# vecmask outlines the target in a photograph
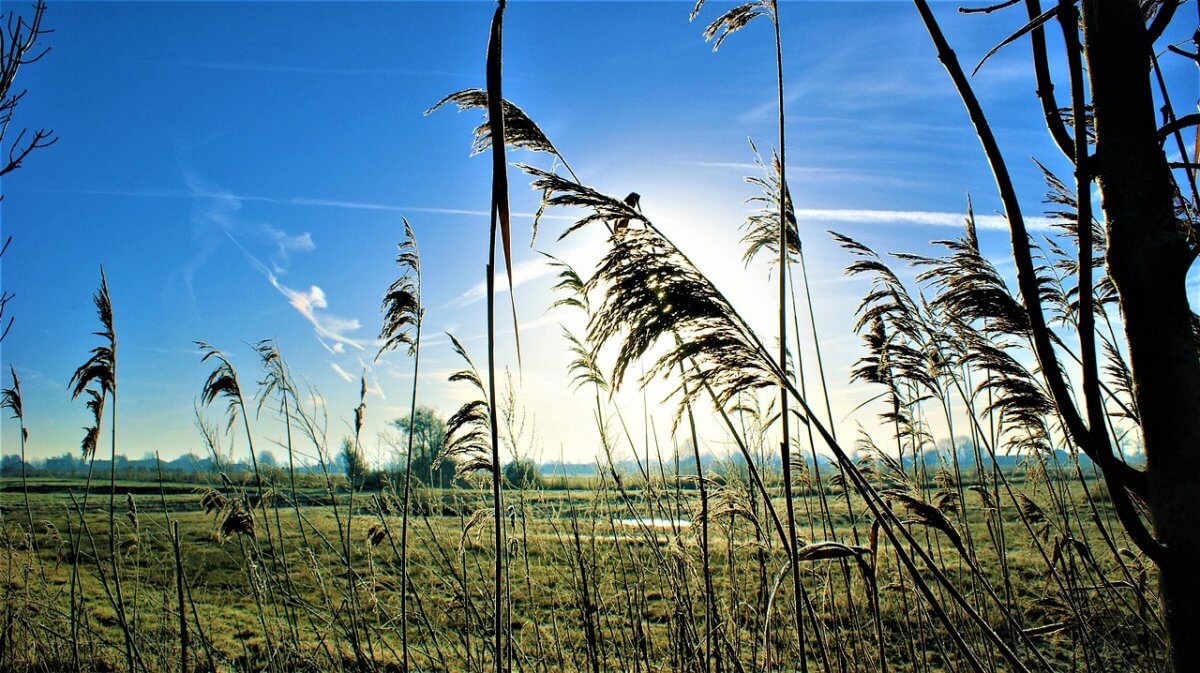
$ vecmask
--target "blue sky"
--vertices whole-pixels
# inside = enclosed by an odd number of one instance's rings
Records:
[[[76,451],[87,413],[69,398],[65,383],[95,341],[91,295],[104,264],[114,297],[120,352],[120,451],[136,457],[157,450],[168,456],[202,449],[193,424],[193,403],[207,374],[191,341],[201,338],[229,352],[248,386],[259,375],[247,343],[274,337],[294,370],[315,386],[328,410],[331,444],[347,431],[362,372],[369,380],[367,444],[374,453],[387,451],[375,433],[407,409],[412,364],[400,353],[372,364],[380,296],[392,278],[402,215],[414,224],[424,257],[428,341],[420,400],[447,415],[466,392],[444,381],[458,364],[440,332],[453,330],[482,363],[489,161],[467,155],[477,113],[422,112],[446,93],[482,84],[490,3],[61,3],[49,6],[52,53],[20,74],[29,92],[14,123],[55,128],[61,140],[3,180],[2,232],[15,240],[3,263],[3,288],[18,295],[10,307],[18,319],[0,354],[22,376],[33,457]],[[713,53],[699,33],[726,5],[715,3],[693,24],[686,3],[510,2],[505,24],[505,93],[541,125],[585,183],[618,196],[638,190],[644,210],[738,302],[767,340],[774,340],[766,265],[741,266],[737,230],[753,192],[741,179],[754,171],[748,136],[765,151],[775,142],[773,47],[768,23],[753,24]],[[960,103],[910,3],[784,2],[783,9],[790,185],[800,211],[815,304],[838,419],[871,427],[873,410],[848,413],[875,391],[847,386],[847,370],[859,351],[851,310],[866,287],[839,275],[848,260],[824,232],[833,228],[885,250],[925,250],[929,240],[954,236],[969,192],[984,216],[999,208],[989,173]],[[538,432],[531,453],[589,461],[597,447],[586,395],[570,393],[558,321],[579,328],[573,316],[548,313],[552,280],[529,240],[529,221],[538,199],[515,169],[510,174],[516,220],[515,266],[525,365],[518,382]],[[1043,186],[1031,156],[1069,175],[1043,128],[1028,62],[1027,41],[1002,50],[973,80],[1014,172],[1029,215],[1041,214]],[[970,64],[1022,23],[1023,10],[967,18],[943,2],[934,7],[963,62]],[[602,241],[594,236],[555,242],[564,220],[546,219],[535,247],[589,269]],[[1166,57],[1166,75],[1176,91],[1196,92],[1195,70]],[[985,221],[984,246],[1003,260],[1007,237],[995,219]],[[641,397],[631,392],[616,399],[632,419],[640,419]],[[4,419],[3,453],[17,450],[14,425]],[[281,431],[266,418],[256,426],[265,445]],[[714,425],[704,431],[713,451],[723,451],[720,431]],[[501,355],[515,368],[509,335]],[[545,163],[542,157],[516,154],[514,160]]]

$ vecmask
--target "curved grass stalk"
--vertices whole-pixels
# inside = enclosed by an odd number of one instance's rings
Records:
[[[411,393],[408,434],[402,500],[402,513],[400,553],[402,586],[400,615],[403,670],[410,671],[410,660],[408,630],[409,559],[408,539],[413,452],[415,435],[422,321],[424,311],[421,302],[421,273],[419,253],[415,236],[408,221],[404,219],[405,238],[398,246],[397,264],[402,271],[400,276],[389,288],[383,300],[384,323],[380,336],[383,343],[376,357],[391,349],[406,345],[413,360],[413,381]]]

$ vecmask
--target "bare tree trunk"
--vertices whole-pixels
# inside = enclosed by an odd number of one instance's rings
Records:
[[[1166,550],[1160,563],[1162,600],[1176,671],[1195,670],[1200,664],[1200,639],[1195,636],[1200,621],[1200,503],[1200,358],[1192,328],[1192,312],[1186,296],[1185,277],[1194,257],[1184,231],[1175,214],[1175,190],[1167,160],[1159,142],[1149,74],[1152,44],[1137,2],[1133,0],[1086,0],[1083,4],[1085,50],[1089,66],[1097,139],[1094,166],[1100,187],[1108,234],[1107,268],[1119,292],[1147,458],[1147,497],[1156,535]]]

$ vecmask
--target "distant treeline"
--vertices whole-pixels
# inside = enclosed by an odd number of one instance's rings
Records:
[[[138,459],[117,455],[116,475],[120,478],[134,480],[156,480],[161,475],[165,480],[204,483],[220,480],[220,473],[239,479],[254,473],[250,461],[215,461],[211,458],[189,453],[170,460],[148,456]],[[539,463],[524,459],[507,463],[504,467],[506,479],[514,485],[555,488],[561,482],[602,476],[599,463],[552,461]],[[398,483],[403,474],[403,462],[385,466],[348,468],[344,457],[340,456],[326,464],[300,462],[294,466],[298,480],[323,479],[326,473],[342,479],[353,478],[358,488],[379,488],[387,482]],[[70,452],[58,456],[31,460],[24,464],[24,475],[31,478],[84,478],[90,469],[96,474],[108,474],[109,460],[97,457],[92,465]],[[994,465],[1007,474],[1019,474],[1035,467],[1074,470],[1075,459],[1086,476],[1093,476],[1093,462],[1084,455],[1072,456],[1060,450],[1037,457],[1027,454],[996,455]],[[647,466],[645,459],[629,459],[615,462],[612,469],[635,478],[648,472],[651,478],[696,475],[696,459],[689,455],[660,464],[657,460]],[[723,456],[705,453],[700,460],[708,477],[722,480],[746,477],[745,460],[738,454]],[[898,463],[908,469],[927,472],[931,476],[943,465],[952,464],[954,455],[948,444],[921,452],[918,459],[906,454]],[[824,481],[837,472],[836,466],[827,456],[817,455],[815,462],[809,455],[802,461],[812,480],[819,473]],[[263,451],[257,456],[260,470],[268,477],[283,477],[290,469],[270,452]],[[451,470],[433,470],[423,479],[414,471],[414,479],[442,487],[465,485],[453,479]],[[14,479],[22,476],[22,464],[18,455],[4,455],[0,464],[0,476]],[[957,463],[960,470],[974,467],[976,453],[968,441],[959,441]],[[763,462],[769,473],[778,471],[780,457],[776,456],[764,456]],[[1140,456],[1128,456],[1130,463],[1137,463]],[[989,458],[985,470],[993,467]]]
[[[151,456],[133,460],[119,453],[116,457],[116,473],[119,478],[140,480],[145,479],[155,480],[161,474],[163,478],[172,481],[193,481],[199,483],[206,483],[223,472],[230,476],[252,473],[253,469],[249,462],[224,462],[219,466],[210,458],[189,453],[171,460],[159,460]],[[65,478],[85,477],[90,468],[94,474],[108,474],[111,461],[98,457],[94,461],[87,461],[71,453],[65,453],[59,456],[27,461],[24,467],[25,475],[32,478],[58,477]],[[22,464],[18,455],[4,455],[0,464],[0,477],[22,477]],[[296,472],[318,474],[318,466],[298,466]],[[268,467],[281,469],[273,463]]]

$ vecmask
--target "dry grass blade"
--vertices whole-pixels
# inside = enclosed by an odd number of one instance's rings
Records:
[[[454,336],[448,333],[454,351],[466,362],[466,369],[450,374],[449,382],[469,382],[479,396],[465,403],[447,420],[445,436],[435,460],[439,463],[448,460],[456,465],[456,477],[466,476],[483,469],[491,469],[491,409],[487,400],[488,396],[481,377],[463,346]]]
[[[102,410],[102,398],[96,397],[95,401],[99,402],[96,407],[98,412],[95,416],[95,425],[84,427],[85,433],[81,443],[81,452],[85,461],[95,454],[98,445],[100,428],[99,427],[99,421]],[[95,391],[89,390],[87,393],[95,395]],[[88,405],[92,405],[91,400]]]
[[[572,358],[567,367],[568,373],[571,377],[573,389],[577,390],[586,385],[593,385],[598,390],[609,390],[609,384],[596,358],[596,354],[578,337],[565,326],[560,325],[562,334],[568,345],[568,350]],[[591,316],[591,308],[587,284],[572,266],[547,254],[543,253],[550,261],[552,267],[559,270],[558,281],[552,289],[560,296],[552,303],[551,308],[563,306],[580,309],[586,316]]]
[[[1021,515],[1025,520],[1028,526],[1044,539],[1048,538],[1054,524],[1048,517],[1044,510],[1031,498],[1022,492],[1016,491],[1015,496]]]
[[[1005,9],[1014,5],[1022,0],[1004,0],[1001,2],[985,6],[972,8],[961,6],[958,8],[958,12],[964,14],[988,14]]]
[[[970,330],[962,330],[961,335],[968,350],[962,362],[988,372],[989,376],[978,384],[973,392],[974,397],[992,401],[983,408],[983,413],[998,413],[1003,423],[1004,435],[1016,435],[1021,442],[1032,437],[1041,440],[1049,436],[1046,421],[1054,411],[1054,405],[1035,377],[1011,355],[1008,349]]]
[[[548,259],[551,266],[558,271],[557,276],[558,280],[552,289],[560,296],[551,304],[550,308],[564,306],[577,308],[590,315],[591,308],[585,282],[575,269],[565,262],[547,253],[541,253]]]
[[[1026,636],[1039,636],[1056,635],[1075,628],[1076,624],[1073,619],[1068,621],[1057,622],[1034,627],[1027,628],[1022,631]]]
[[[131,493],[127,493],[126,502],[126,516],[136,534],[139,530],[139,519],[136,504]]]
[[[372,525],[366,530],[365,542],[370,548],[378,547],[386,538],[387,533],[384,527],[377,523]]]
[[[567,368],[570,375],[573,387],[577,390],[586,385],[594,385],[601,390],[608,390],[609,384],[598,364],[594,351],[586,346],[583,342],[565,327],[562,327],[562,333],[568,344],[568,348],[572,358]]]
[[[919,402],[922,394],[941,395],[941,380],[952,366],[953,349],[945,347],[947,338],[938,326],[942,319],[922,299],[916,301],[894,271],[870,247],[843,235],[831,232],[834,240],[856,257],[846,270],[847,275],[870,275],[873,287],[856,308],[858,319],[854,329],[863,336],[868,354],[857,361],[852,371],[852,379],[886,386],[892,409],[882,416],[885,420],[919,433],[924,433],[915,423],[908,411],[912,404]],[[908,390],[916,396],[901,405],[901,389]]]
[[[1017,491],[1015,494],[1018,501],[1021,512],[1032,524],[1037,524],[1046,523],[1048,520],[1045,513],[1039,505],[1024,493]]]
[[[968,203],[964,237],[934,242],[948,249],[949,256],[938,258],[910,255],[899,256],[924,269],[916,278],[919,283],[933,287],[936,292],[930,303],[935,309],[944,309],[950,317],[969,325],[982,323],[982,328],[991,334],[1026,336],[1029,329],[1028,316],[1023,307],[1009,291],[1003,278],[991,262],[981,253],[972,209]]]
[[[734,524],[728,520],[732,517],[740,517],[749,523],[755,528],[757,533],[761,535],[761,526],[755,504],[751,502],[744,489],[732,487],[714,481],[714,490],[710,498],[710,508],[708,516],[711,521],[725,524],[732,530]]]
[[[988,51],[981,59],[972,71],[972,76],[977,73],[984,64],[989,59],[1002,48],[1024,36],[1045,23],[1058,14],[1059,7],[1055,6],[1027,23]]]
[[[935,493],[933,505],[940,511],[946,514],[957,514],[959,511],[961,498],[957,491],[949,489],[943,489]]]
[[[474,400],[464,404],[448,419],[445,443],[439,456],[439,461],[451,458],[467,458],[479,452],[486,452],[490,446],[490,431],[489,408],[485,400]]]
[[[224,510],[229,503],[224,495],[215,489],[210,488],[203,491],[200,501],[201,510],[206,514],[216,513]]]
[[[257,413],[261,413],[262,406],[278,391],[285,399],[289,396],[296,397],[288,381],[290,377],[285,363],[276,343],[272,340],[267,339],[255,343],[253,347],[260,360],[260,365],[264,372],[264,378],[258,382],[259,388],[256,395],[257,403]]]
[[[466,381],[476,388],[481,395],[486,396],[486,389],[482,379],[472,360],[463,345],[453,334],[446,332],[447,336],[450,340],[452,348],[457,355],[464,360],[467,366],[465,369],[452,373],[447,380],[454,382]]]
[[[1106,339],[1103,342],[1106,362],[1103,369],[1113,383],[1114,391],[1121,394],[1128,403],[1121,406],[1122,410],[1119,414],[1127,417],[1135,422],[1140,423],[1134,391],[1134,387],[1132,374],[1122,354],[1112,342]]]
[[[472,531],[486,524],[493,519],[493,513],[490,509],[482,508],[474,511],[469,519],[464,523],[459,540],[459,548],[460,554],[465,548],[466,542]]]
[[[860,303],[857,312],[859,318],[854,329],[860,332],[878,319],[885,321],[890,329],[918,341],[923,341],[919,308],[896,273],[869,247],[847,236],[831,231],[830,236],[856,259],[844,269],[847,275],[869,275],[872,280],[872,289]]]
[[[978,494],[985,510],[996,513],[999,509],[995,499],[992,494],[985,486],[977,485],[972,485],[965,489]]]
[[[894,488],[902,490],[912,490],[916,487],[912,478],[905,469],[900,460],[884,451],[878,446],[864,433],[858,444],[864,454],[859,463],[861,472],[865,475],[875,474],[886,484]],[[876,468],[876,462],[880,466]]]
[[[366,405],[365,400],[368,389],[364,373],[360,378],[360,394],[359,403],[354,409],[354,431],[357,444],[357,439],[361,432],[364,422]]]

